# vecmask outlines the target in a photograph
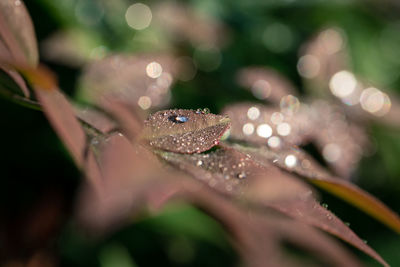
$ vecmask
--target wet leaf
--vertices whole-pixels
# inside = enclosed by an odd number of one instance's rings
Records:
[[[291,199],[296,199],[300,196],[304,195],[308,195],[312,193],[309,187],[283,172],[273,165],[267,167],[262,166],[252,159],[250,155],[242,153],[228,146],[220,146],[213,150],[203,153],[186,155],[178,153],[158,151],[162,159],[195,178],[205,183],[209,186],[225,194],[227,193],[243,200],[257,205],[263,202],[265,203]]]
[[[109,229],[121,223],[128,214],[135,213],[150,204],[159,206],[171,200],[181,200],[191,203],[200,208],[223,224],[228,233],[232,236],[235,246],[241,254],[247,266],[263,266],[266,260],[278,266],[290,266],[290,255],[285,255],[280,247],[285,242],[291,242],[303,250],[309,251],[327,263],[333,263],[339,265],[352,263],[352,266],[358,266],[358,262],[333,240],[305,225],[285,218],[275,213],[262,213],[245,210],[227,198],[206,187],[199,185],[196,181],[172,172],[164,172],[166,175],[160,176],[161,169],[144,153],[137,151],[122,135],[114,135],[102,142],[98,162],[102,172],[104,191],[95,198],[86,195],[82,200],[84,204],[80,214],[87,223],[99,230]]]
[[[292,217],[305,223],[319,228],[337,237],[359,249],[385,266],[389,266],[380,256],[361,239],[344,223],[331,212],[323,207],[312,198],[304,198],[299,201],[284,202],[272,204],[268,206],[275,208],[291,217]]]
[[[15,61],[19,64],[32,66],[36,66],[38,62],[38,52],[35,34],[31,19],[22,0],[4,0],[0,2],[0,32],[1,38]],[[5,59],[8,61],[11,59],[7,58]]]
[[[308,104],[297,104],[293,102],[280,109],[258,104],[247,103],[235,104],[228,107],[222,112],[232,118],[232,124],[230,135],[231,139],[246,141],[255,144],[266,144],[273,149],[278,150],[286,143],[294,145],[304,145],[310,143],[314,143],[326,161],[338,175],[348,178],[354,170],[365,151],[368,151],[370,146],[365,131],[360,127],[355,124],[350,124],[345,115],[338,106],[330,104],[324,101],[315,101]],[[291,113],[286,111],[298,109]]]
[[[243,147],[235,145],[235,148],[252,155],[253,159],[257,161],[261,164],[274,164],[287,171],[303,178],[315,185],[351,204],[363,211],[400,234],[400,220],[399,216],[387,207],[380,201],[368,193],[359,188],[355,185],[343,179],[333,177],[328,173],[311,158],[305,153],[299,149],[293,148],[289,148],[275,152],[266,147],[256,148]]]
[[[154,114],[150,115],[148,119],[144,122],[143,138],[148,141],[151,146],[157,149],[181,153],[199,153],[208,150],[219,143],[219,139],[230,126],[230,120],[225,116],[210,114],[206,114],[200,110],[196,111],[192,110],[175,109],[177,110],[172,110],[160,111]]]

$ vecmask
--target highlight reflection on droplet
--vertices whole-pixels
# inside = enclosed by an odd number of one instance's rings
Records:
[[[356,88],[357,84],[357,81],[355,77],[351,72],[344,70],[343,70],[334,74],[330,80],[329,85],[332,94],[340,98],[343,98],[353,93]]]
[[[146,74],[151,78],[157,78],[161,76],[162,72],[162,67],[159,63],[155,62],[152,62],[148,64],[146,68]]]
[[[247,114],[248,118],[252,120],[256,120],[260,115],[260,110],[256,107],[251,107],[250,109],[249,107]]]
[[[257,128],[257,135],[261,137],[266,138],[270,137],[272,134],[272,128],[267,124],[260,124]]]
[[[281,123],[277,125],[277,131],[279,135],[283,136],[287,136],[289,135],[291,131],[291,127],[290,124],[286,123]]]
[[[138,99],[138,103],[139,107],[143,109],[144,110],[146,110],[150,108],[152,104],[152,102],[150,98],[151,97],[146,96],[142,96]]]
[[[254,125],[251,123],[247,123],[243,125],[242,130],[245,135],[250,135],[254,133]]]
[[[273,124],[277,125],[283,122],[284,118],[283,114],[279,112],[274,112],[271,116],[271,118],[270,119]]]
[[[335,162],[339,160],[341,156],[341,151],[340,147],[336,144],[331,143],[326,145],[325,146],[322,153],[325,160],[332,163],[333,162]]]
[[[268,140],[268,145],[272,148],[278,148],[280,146],[281,142],[280,138],[276,136],[271,136]]]
[[[364,110],[373,114],[377,116],[382,116],[384,115],[390,110],[391,106],[391,102],[389,96],[376,88],[371,87],[364,90],[363,91],[360,97],[360,102],[361,106]]]
[[[288,168],[292,168],[297,164],[297,160],[296,156],[295,156],[291,154],[289,155],[287,155],[285,159],[285,164]]]

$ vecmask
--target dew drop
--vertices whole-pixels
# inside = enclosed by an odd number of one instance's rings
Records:
[[[186,117],[185,116],[173,115],[174,116],[170,116],[168,119],[173,122],[176,123],[184,123],[188,121],[189,119]]]
[[[242,179],[246,178],[246,176],[245,172],[240,172],[242,173],[237,174],[237,178]]]
[[[197,160],[196,166],[200,166],[204,164],[203,163],[200,159],[198,162]]]
[[[324,203],[321,204],[322,207],[327,209],[328,208],[328,204]]]
[[[297,160],[296,156],[292,155],[288,155],[287,157],[286,155],[285,161],[285,165],[290,168],[292,168],[297,164]]]

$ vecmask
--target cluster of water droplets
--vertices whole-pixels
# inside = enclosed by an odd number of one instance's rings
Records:
[[[208,109],[188,110],[177,109],[157,112],[149,117],[145,122],[145,137],[150,140],[149,144],[154,147],[164,150],[182,153],[199,153],[205,151],[218,144],[220,138],[229,126],[229,121],[225,116],[210,114]]]

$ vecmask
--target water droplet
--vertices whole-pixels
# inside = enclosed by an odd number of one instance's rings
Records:
[[[290,168],[292,168],[297,164],[297,160],[296,156],[292,155],[288,155],[287,157],[286,155],[285,161],[285,165]]]
[[[243,125],[242,130],[245,135],[250,135],[254,133],[254,125],[251,123],[247,123]]]
[[[322,203],[321,206],[327,209],[328,208],[328,204],[326,203]]]
[[[188,121],[188,118],[184,116],[174,115],[172,117],[171,115],[168,119],[173,122],[176,123],[184,123]]]
[[[237,174],[237,178],[242,179],[246,178],[246,176],[245,172],[240,172],[242,173]]]
[[[251,107],[250,109],[249,107],[247,114],[248,118],[252,120],[256,120],[260,115],[260,110],[256,107]]]
[[[197,160],[196,166],[200,166],[204,164],[203,163],[200,159],[198,162]]]
[[[261,137],[266,138],[270,137],[272,134],[272,128],[267,124],[262,124],[257,127],[257,135]]]

